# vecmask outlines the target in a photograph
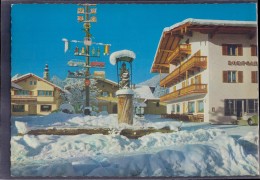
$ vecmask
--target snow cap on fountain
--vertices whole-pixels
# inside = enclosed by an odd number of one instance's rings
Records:
[[[111,54],[110,57],[110,63],[113,65],[115,65],[118,60],[125,61],[130,62],[128,61],[133,61],[136,57],[135,53],[133,51],[127,50],[120,50],[122,51],[117,51]]]
[[[128,88],[125,88],[121,89],[117,91],[116,92],[117,97],[119,95],[133,95],[134,93],[134,91],[132,89]]]

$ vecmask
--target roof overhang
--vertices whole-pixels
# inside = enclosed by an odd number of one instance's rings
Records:
[[[187,19],[179,23],[172,25],[174,26],[164,28],[163,32],[162,32],[152,65],[150,72],[155,73],[161,72],[162,73],[169,73],[169,65],[166,60],[170,55],[173,50],[179,45],[181,39],[185,36],[192,36],[192,32],[198,32],[209,35],[209,38],[213,38],[215,34],[247,34],[250,40],[256,36],[257,25],[256,21],[239,21],[217,20],[211,20],[191,19]]]

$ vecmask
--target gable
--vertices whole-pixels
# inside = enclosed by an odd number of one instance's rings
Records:
[[[12,80],[12,82],[13,82],[19,85],[25,89],[29,90],[33,90],[37,88],[39,90],[52,90],[52,91],[56,89],[56,90],[63,91],[61,88],[50,82],[33,74],[29,73]],[[32,80],[33,84],[30,84],[30,80],[31,82]],[[36,85],[34,85],[34,80],[35,82],[36,80]]]

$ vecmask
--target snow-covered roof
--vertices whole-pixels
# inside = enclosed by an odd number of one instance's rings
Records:
[[[64,91],[63,88],[60,87],[42,78],[32,73],[29,73],[25,74],[15,78],[11,78],[13,79],[11,81],[15,83],[20,81],[21,80],[25,79],[29,77],[34,77],[43,81],[49,84],[62,91]]]
[[[153,100],[157,99],[156,100],[160,98],[156,98],[153,94],[151,91],[150,87],[145,85],[141,85],[143,86],[136,86],[135,89],[133,89],[136,94],[137,98],[144,99],[152,100],[153,98]]]
[[[165,36],[165,33],[169,32],[173,32],[173,31],[178,34],[178,33],[182,32],[182,30],[186,28],[187,29],[194,26],[203,26],[207,28],[212,27],[210,28],[214,28],[217,26],[223,28],[224,30],[225,31],[230,33],[230,32],[234,33],[234,28],[236,28],[240,31],[239,27],[243,27],[243,28],[242,32],[247,33],[252,33],[252,28],[256,28],[257,26],[257,22],[255,21],[247,21],[227,20],[219,20],[203,19],[199,19],[189,18],[187,19],[186,19],[181,22],[174,24],[173,25],[169,27],[165,27],[162,32],[157,48],[152,65],[150,71],[151,72],[157,72],[153,69],[155,65],[155,64],[159,62],[155,60],[159,58],[157,58],[159,53],[164,53],[165,52],[159,51],[163,40],[168,38],[170,38]],[[162,67],[159,69],[161,69],[163,73],[167,73],[168,71],[166,67]],[[233,30],[229,30],[229,27],[233,28],[231,29]],[[163,56],[160,54],[160,58],[161,57]],[[169,56],[164,56],[167,57]]]
[[[118,85],[118,83],[106,78],[98,78],[97,81],[102,81],[106,82],[110,84],[112,84],[116,86]]]
[[[111,54],[110,57],[110,63],[113,65],[115,65],[117,61],[117,60],[122,59],[122,61],[131,61],[135,59],[136,57],[135,53],[133,51],[127,50],[120,50],[122,51],[117,51]]]
[[[168,31],[185,24],[188,23],[191,25],[205,25],[222,26],[228,26],[245,27],[256,27],[257,25],[256,21],[244,21],[226,20],[216,20],[204,19],[200,19],[188,18],[181,22],[175,24],[169,27],[165,27],[163,30],[163,32]]]
[[[17,89],[24,89],[22,87],[17,84],[16,84],[13,82],[11,82],[11,87]]]

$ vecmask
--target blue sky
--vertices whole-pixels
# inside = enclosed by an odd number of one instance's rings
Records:
[[[136,58],[133,63],[133,83],[139,83],[148,79],[155,75],[150,73],[150,69],[163,28],[167,27],[184,20],[188,18],[207,19],[256,21],[256,4],[252,3],[248,4],[242,4],[103,4],[97,5],[97,23],[92,23],[91,30],[94,40],[92,41],[112,44],[110,52],[126,49],[136,52]],[[11,72],[12,76],[18,74],[33,73],[41,77],[43,76],[43,71],[45,64],[49,64],[50,74],[51,77],[55,75],[62,79],[66,78],[68,70],[73,71],[77,69],[68,66],[67,62],[72,59],[85,59],[73,56],[73,49],[64,53],[64,44],[61,39],[66,38],[70,40],[82,40],[84,36],[82,29],[83,24],[77,22],[77,5],[71,4],[17,4],[12,6],[12,22],[11,26],[12,30],[12,49],[11,60],[12,67]],[[102,56],[99,58],[91,58],[91,61],[101,61],[106,63],[106,69],[94,69],[97,70],[105,70],[107,78],[112,80],[117,81],[116,73],[116,66],[112,66],[109,62],[109,56]]]

